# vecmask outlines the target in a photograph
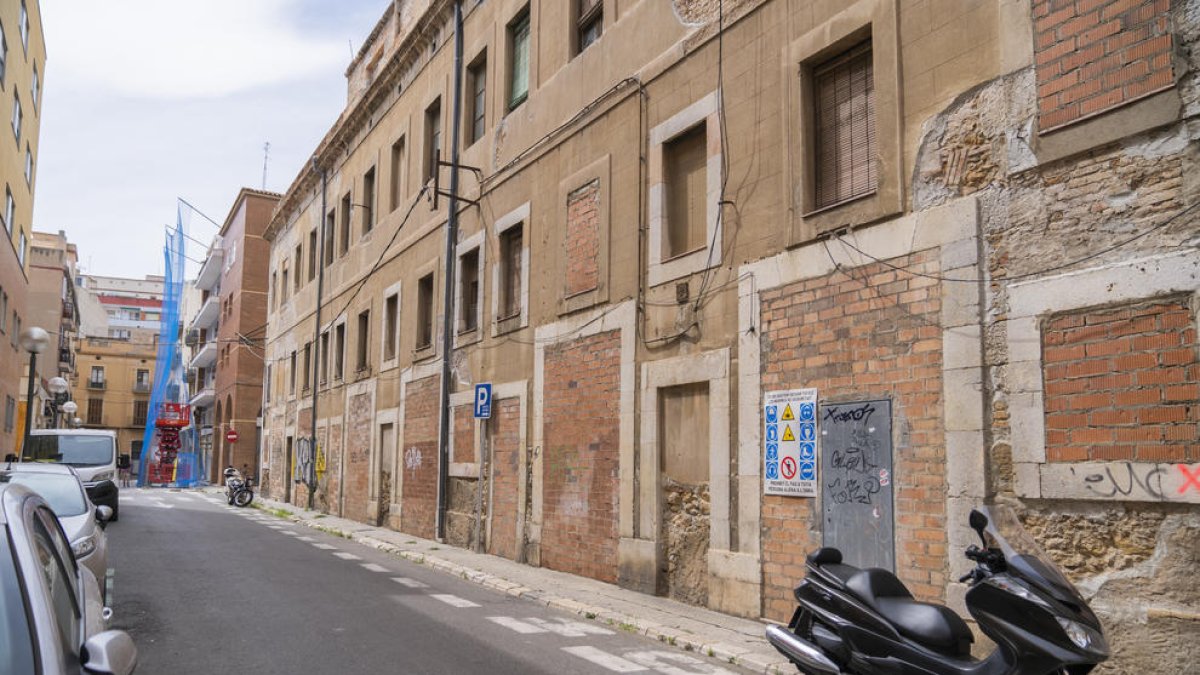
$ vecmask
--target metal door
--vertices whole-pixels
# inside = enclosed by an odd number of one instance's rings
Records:
[[[820,409],[821,465],[820,481],[823,524],[823,545],[839,548],[846,563],[861,567],[880,567],[895,572],[894,507],[892,476],[892,429],[890,400],[877,400],[822,405]]]

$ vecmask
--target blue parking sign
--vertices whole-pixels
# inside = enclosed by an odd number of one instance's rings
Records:
[[[474,418],[479,419],[488,419],[491,415],[492,393],[492,385],[488,383],[475,384],[475,391]]]

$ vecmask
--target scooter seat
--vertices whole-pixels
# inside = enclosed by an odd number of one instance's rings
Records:
[[[842,553],[836,548],[830,547],[823,547],[806,556],[810,566],[824,573],[829,581],[844,587],[848,580],[861,571],[860,568],[843,563]]]
[[[954,656],[969,655],[974,636],[965,622],[952,610],[945,606],[916,601],[900,580],[889,571],[877,567],[861,570],[846,582],[846,589],[871,607],[894,626],[900,634],[937,651]]]

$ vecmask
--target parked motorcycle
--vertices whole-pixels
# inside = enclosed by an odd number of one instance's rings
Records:
[[[251,488],[251,480],[232,477],[226,480],[226,495],[228,503],[240,507],[246,507],[253,501],[254,494]]]
[[[971,658],[970,649],[974,636],[964,620],[949,607],[916,601],[895,574],[879,568],[861,569],[843,563],[841,554],[836,548],[821,548],[807,557],[807,577],[793,592],[799,604],[787,628],[771,625],[766,632],[768,640],[802,672],[812,675],[874,674],[973,675],[1083,675],[1108,658],[1110,652],[1100,622],[1080,594],[1022,527],[1014,511],[1006,506],[992,506],[970,512],[970,526],[979,534],[983,547],[972,544],[965,553],[977,566],[959,581],[971,584],[964,601],[983,632],[999,647],[984,659]]]

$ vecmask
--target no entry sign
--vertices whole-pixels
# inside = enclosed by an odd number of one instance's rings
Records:
[[[230,429],[225,433],[225,438],[228,443],[236,443],[239,438],[238,432],[234,429]]]

